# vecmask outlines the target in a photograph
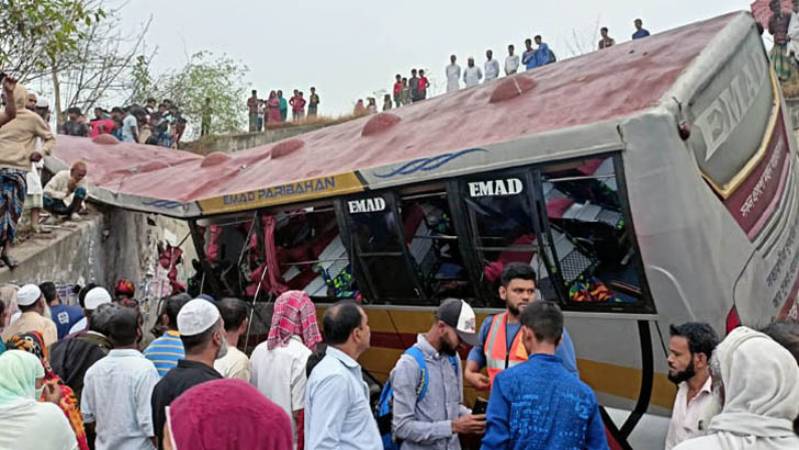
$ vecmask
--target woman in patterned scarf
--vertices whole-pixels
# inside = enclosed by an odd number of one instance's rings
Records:
[[[45,384],[53,387],[59,390],[61,395],[58,405],[60,409],[64,412],[77,438],[79,450],[89,450],[87,438],[85,432],[82,417],[78,405],[78,401],[72,389],[68,386],[54,373],[49,364],[48,354],[42,334],[36,330],[31,332],[23,333],[12,336],[6,343],[7,348],[10,350],[14,349],[28,352],[39,358],[45,372]]]

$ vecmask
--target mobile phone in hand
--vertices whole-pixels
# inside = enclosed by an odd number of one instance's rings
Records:
[[[485,398],[478,397],[475,401],[474,405],[472,409],[472,414],[477,415],[486,414],[488,402]]]

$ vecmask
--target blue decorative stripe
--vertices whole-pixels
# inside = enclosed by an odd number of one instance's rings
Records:
[[[399,175],[409,175],[418,172],[424,172],[436,170],[452,161],[468,154],[479,152],[487,152],[487,150],[474,148],[452,153],[448,153],[429,158],[422,158],[410,161],[401,166],[386,173],[373,173],[374,176],[380,178],[390,178]]]
[[[153,201],[143,202],[142,203],[143,206],[148,206],[165,209],[174,209],[179,207],[183,204],[180,202],[171,201],[163,200],[151,200]]]

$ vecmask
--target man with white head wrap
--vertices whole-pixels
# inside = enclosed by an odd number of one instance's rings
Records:
[[[46,345],[49,346],[57,341],[57,329],[55,323],[49,318],[44,316],[45,308],[45,301],[41,291],[37,285],[33,284],[28,284],[19,289],[17,293],[17,303],[19,308],[22,313],[18,320],[14,322],[3,330],[2,339],[6,341],[17,334],[35,331],[42,333]]]
[[[112,298],[109,292],[105,288],[99,287],[92,287],[85,295],[81,301],[81,305],[84,311],[84,317],[69,329],[69,334],[77,333],[86,330],[88,327],[88,322],[91,318],[92,312],[97,309],[100,305],[110,303],[112,302]]]
[[[799,437],[795,433],[793,423],[799,414],[799,367],[790,352],[764,334],[745,327],[740,327],[732,331],[717,348],[711,363],[713,382],[720,381],[720,386],[714,387],[714,398],[721,407],[721,412],[709,421],[709,435],[682,442],[674,450],[778,450],[799,449]]]
[[[163,448],[163,431],[166,420],[166,408],[185,391],[196,385],[209,381],[223,378],[221,374],[214,369],[214,361],[225,356],[227,349],[227,342],[224,324],[217,306],[211,301],[198,298],[187,302],[180,310],[177,317],[177,326],[185,352],[185,359],[178,360],[178,365],[164,376],[154,388],[151,402],[154,430],[158,438],[158,448]]]

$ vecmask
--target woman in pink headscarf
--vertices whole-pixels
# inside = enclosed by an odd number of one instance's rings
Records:
[[[251,382],[259,391],[283,409],[289,417],[293,417],[292,429],[295,437],[295,448],[303,449],[303,415],[306,374],[305,368],[309,356],[322,339],[317,322],[314,304],[304,291],[287,291],[278,297],[274,305],[270,331],[267,341],[260,344],[254,349],[251,358]]]
[[[279,407],[264,397],[248,383],[238,380],[229,379],[211,381],[200,384],[186,391],[167,407],[167,420],[164,432],[164,447],[168,450],[288,450],[291,446],[291,431],[289,418]]]

